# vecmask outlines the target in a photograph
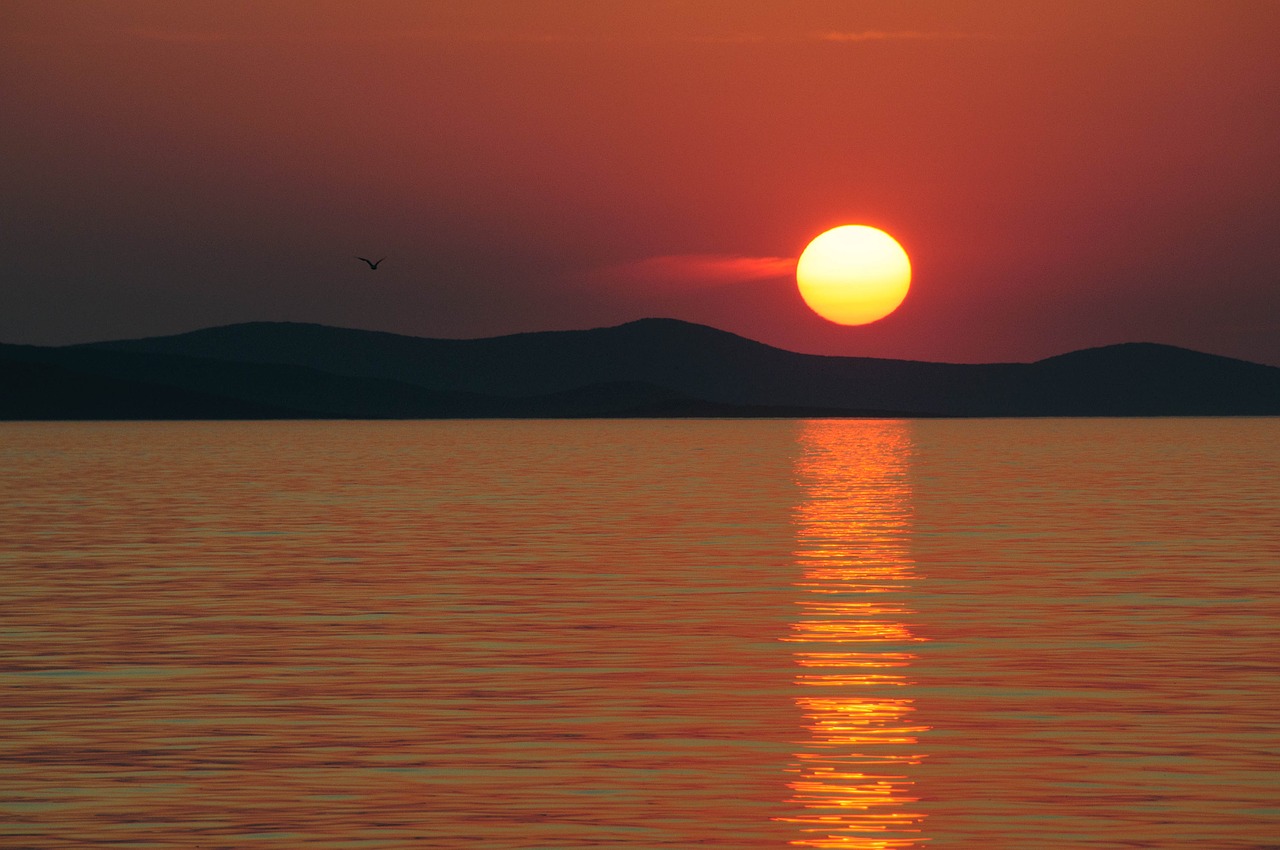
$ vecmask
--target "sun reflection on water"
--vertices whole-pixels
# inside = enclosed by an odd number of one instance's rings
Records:
[[[918,736],[929,728],[913,721],[914,700],[903,694],[917,638],[905,620],[912,614],[899,599],[917,579],[906,545],[912,508],[907,473],[911,445],[907,422],[832,420],[805,422],[796,474],[804,498],[796,512],[799,616],[783,640],[795,644],[795,703],[803,715],[805,736],[789,770],[794,814],[778,819],[796,825],[800,836],[790,842],[793,846],[866,850],[908,850],[926,845],[909,769],[924,758]]]

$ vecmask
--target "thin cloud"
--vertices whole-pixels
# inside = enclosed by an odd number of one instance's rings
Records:
[[[941,31],[891,31],[868,30],[864,31],[831,31],[814,33],[813,38],[821,41],[843,43],[897,41],[920,41],[979,40],[990,40],[995,37],[989,34]]]
[[[231,33],[223,31],[170,30],[165,29],[146,28],[128,30],[129,34],[142,40],[184,44],[207,44],[222,43],[233,40],[235,36]]]
[[[609,276],[644,283],[682,283],[725,284],[786,277],[794,273],[795,263],[794,258],[707,254],[656,256],[609,268]]]
[[[814,41],[850,44],[872,42],[919,41],[996,40],[996,36],[990,34],[949,31],[897,31],[866,30],[862,31],[822,31],[796,35],[779,33],[731,32],[676,36],[674,40],[697,43],[727,45],[790,44],[810,43]]]
[[[314,43],[320,44],[352,42],[364,43],[411,42],[445,42],[487,44],[551,44],[575,40],[562,34],[539,32],[414,29],[396,30],[365,30],[345,31],[311,30],[263,32],[257,31],[201,31],[133,28],[126,31],[128,35],[142,40],[172,43],[205,44],[257,42]]]
[[[797,36],[747,31],[663,36],[615,35],[538,31],[443,29],[383,29],[344,31],[320,30],[273,31],[229,29],[225,30],[199,30],[154,28],[117,29],[126,36],[145,41],[175,44],[208,45],[260,42],[309,43],[367,43],[428,42],[470,44],[519,44],[542,45],[639,41],[668,41],[717,45],[756,45],[768,43],[799,43],[816,41],[845,44],[900,41],[923,41],[992,40],[997,37],[988,34],[940,31],[826,31]],[[0,33],[0,41],[43,42],[61,39],[53,34],[19,33]],[[77,33],[82,40],[100,40],[110,36],[101,32],[95,33]]]

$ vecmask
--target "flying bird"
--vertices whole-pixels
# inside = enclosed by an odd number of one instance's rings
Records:
[[[372,270],[376,270],[378,266],[385,258],[381,258],[377,261],[373,261],[366,258],[357,256],[356,258],[363,261],[367,263]]]

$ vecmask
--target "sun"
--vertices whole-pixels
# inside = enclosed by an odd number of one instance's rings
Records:
[[[841,325],[860,325],[876,321],[892,313],[905,299],[910,284],[911,268],[907,254],[895,239],[879,229],[862,225],[845,225],[828,230],[812,240],[802,253],[797,263],[796,274],[800,294],[808,306],[821,317]]]

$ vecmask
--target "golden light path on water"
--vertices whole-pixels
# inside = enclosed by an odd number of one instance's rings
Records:
[[[905,621],[913,613],[902,606],[900,596],[917,578],[905,543],[912,510],[907,470],[911,445],[906,423],[888,421],[882,423],[812,420],[804,424],[796,478],[804,496],[796,511],[799,616],[784,640],[795,644],[797,706],[804,717],[806,737],[795,755],[789,787],[798,813],[778,819],[795,825],[800,836],[789,843],[797,847],[902,850],[926,846],[909,768],[923,760],[919,736],[928,728],[913,721],[913,699],[902,695],[918,639]]]
[[[1280,680],[1275,628],[1280,619],[1280,420],[1275,419],[798,421],[794,420],[649,420],[366,422],[0,423],[0,663],[0,847],[45,850],[105,847],[294,850],[760,850],[836,848],[847,850],[1278,850]]]

